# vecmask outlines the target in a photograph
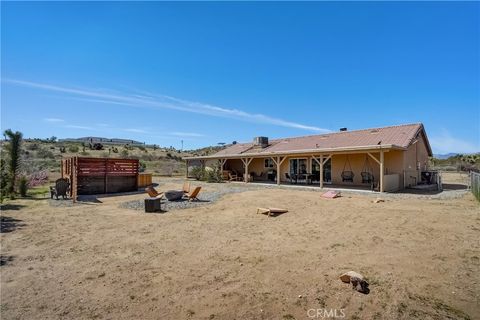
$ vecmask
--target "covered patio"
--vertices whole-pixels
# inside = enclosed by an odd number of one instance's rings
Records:
[[[224,181],[263,184],[270,185],[274,184],[279,185],[303,186],[325,188],[338,188],[379,191],[383,192],[392,187],[386,185],[386,179],[392,179],[385,175],[385,169],[386,159],[391,158],[387,156],[392,150],[384,146],[374,149],[368,149],[361,151],[331,151],[327,153],[293,153],[269,156],[261,155],[253,155],[222,157],[211,156],[191,158],[186,158],[187,178],[189,169],[193,160],[203,168],[220,168]]]

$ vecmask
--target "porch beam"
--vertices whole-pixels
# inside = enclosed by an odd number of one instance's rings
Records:
[[[316,156],[312,156],[312,160],[313,158],[317,163],[318,164],[320,165],[321,163],[321,157],[317,159]]]
[[[375,162],[376,160],[376,163],[380,165],[380,161],[374,156],[369,152],[367,152],[367,155],[371,157]]]
[[[280,162],[280,166],[287,158],[287,156],[282,157],[284,158],[280,157],[278,158],[281,158]]]
[[[329,154],[322,163],[324,166],[328,160],[331,159],[332,155],[333,154]]]
[[[384,150],[380,151],[380,190],[378,191],[383,192],[384,192],[384,153],[383,151]]]

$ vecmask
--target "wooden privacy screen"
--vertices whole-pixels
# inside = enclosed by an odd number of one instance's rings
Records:
[[[137,179],[138,173],[138,159],[132,159],[95,158],[76,157],[62,159],[62,177],[70,179],[71,187],[71,197],[75,202],[77,195],[82,195],[135,191],[139,188]]]

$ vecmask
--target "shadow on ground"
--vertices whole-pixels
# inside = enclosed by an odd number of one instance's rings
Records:
[[[13,261],[14,257],[12,256],[0,255],[0,266],[2,266],[6,265],[12,261]]]
[[[0,219],[0,233],[6,233],[14,231],[18,228],[22,228],[25,225],[22,220],[12,218],[12,217],[5,216],[1,216]]]
[[[15,210],[19,210],[25,207],[25,205],[15,204],[4,204],[0,206],[0,210],[2,211]]]

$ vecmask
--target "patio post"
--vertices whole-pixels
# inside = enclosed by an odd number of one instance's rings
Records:
[[[383,192],[384,192],[384,152],[382,149],[380,152],[380,190],[378,191]]]
[[[244,182],[246,183],[250,182],[247,180],[249,180],[248,167],[251,162],[254,159],[252,158],[243,158],[241,159],[244,165],[245,172],[244,173]]]
[[[320,180],[319,178],[320,182],[320,188],[323,188],[324,173],[323,168],[323,155],[321,155],[320,158]]]
[[[185,178],[188,179],[188,166],[189,162],[187,158],[185,161],[186,165],[186,171]]]

